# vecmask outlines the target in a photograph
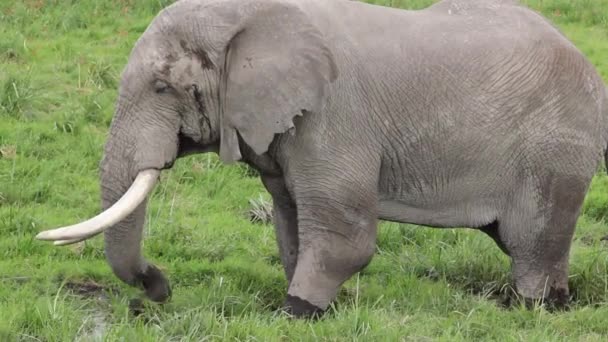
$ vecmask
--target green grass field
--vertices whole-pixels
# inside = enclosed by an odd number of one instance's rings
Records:
[[[165,269],[173,285],[173,301],[163,306],[149,304],[139,316],[129,310],[129,300],[141,294],[118,281],[104,261],[102,241],[99,237],[75,247],[57,248],[33,238],[38,231],[76,222],[99,211],[98,163],[113,109],[119,75],[134,42],[168,0],[4,0],[0,2],[0,341],[79,341],[284,340],[394,340],[605,341],[608,337],[608,244],[599,240],[608,233],[604,218],[608,210],[608,176],[600,169],[585,202],[584,212],[579,221],[571,256],[571,286],[574,301],[570,311],[552,312],[540,306],[532,309],[501,305],[511,290],[508,258],[482,233],[464,229],[443,230],[385,223],[381,224],[376,255],[369,267],[346,283],[334,310],[318,322],[294,321],[272,311],[281,305],[286,288],[272,226],[249,222],[250,199],[269,198],[258,179],[250,175],[245,167],[222,167],[215,155],[198,155],[179,160],[155,190],[149,207],[144,254]],[[608,82],[608,0],[529,0],[523,2],[547,15],[589,57]],[[418,8],[430,5],[432,0],[378,0],[383,5]]]

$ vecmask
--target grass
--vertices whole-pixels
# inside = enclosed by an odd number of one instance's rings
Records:
[[[369,267],[346,283],[333,310],[319,322],[293,321],[273,312],[282,302],[286,287],[272,227],[263,221],[250,223],[251,206],[263,215],[271,214],[261,199],[268,198],[259,180],[245,167],[224,167],[214,155],[193,156],[180,160],[155,190],[150,204],[144,254],[165,269],[174,287],[173,301],[163,306],[147,305],[144,313],[136,317],[129,309],[129,301],[140,293],[120,283],[106,266],[100,237],[75,247],[59,248],[33,240],[37,231],[79,221],[98,212],[99,202],[97,167],[116,95],[117,78],[133,44],[159,9],[171,2],[160,0],[80,1],[40,0],[9,1],[0,2],[0,341],[122,340],[126,341],[189,340],[453,340],[599,341],[608,338],[608,250],[601,238],[607,234],[608,178],[603,171],[596,175],[580,218],[572,250],[570,280],[575,298],[570,311],[553,313],[540,306],[528,311],[520,306],[505,308],[500,303],[510,290],[509,261],[487,236],[471,230],[441,230],[385,223],[380,228],[376,255]],[[530,0],[524,2],[553,20],[583,51],[608,81],[608,0]],[[418,9],[434,2],[428,0],[375,1],[383,4]]]

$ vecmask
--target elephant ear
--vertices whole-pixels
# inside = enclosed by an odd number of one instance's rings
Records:
[[[313,24],[307,14],[294,5],[282,2],[265,0],[249,3],[250,7],[245,7],[239,32],[233,36],[227,47],[223,79],[222,105],[220,157],[224,162],[230,163],[241,159],[238,134],[256,154],[262,154],[266,152],[275,135],[285,132],[294,127],[293,118],[305,112],[319,112],[323,106],[328,93],[329,84],[337,78],[337,69],[331,52],[322,34]]]

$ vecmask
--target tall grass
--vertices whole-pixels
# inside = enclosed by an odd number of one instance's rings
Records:
[[[15,118],[22,118],[26,117],[28,113],[28,109],[31,109],[34,101],[36,101],[37,92],[32,83],[30,75],[23,73],[20,75],[15,74],[9,75],[4,79],[0,79],[1,84],[0,85],[0,113]]]

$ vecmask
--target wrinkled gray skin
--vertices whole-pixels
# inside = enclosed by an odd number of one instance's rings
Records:
[[[244,161],[258,170],[274,201],[278,245],[289,285],[285,308],[298,317],[325,311],[343,282],[367,265],[374,252],[378,219],[440,227],[476,227],[490,235],[512,259],[512,275],[518,291],[523,297],[568,299],[568,254],[575,224],[586,191],[607,146],[608,102],[604,85],[593,67],[569,41],[539,15],[510,1],[446,0],[420,11],[406,11],[341,0],[182,0],[162,11],[135,45],[122,77],[116,111],[100,168],[104,209],[116,201],[129,186],[139,170],[169,168],[179,156],[202,152],[218,152],[224,162]],[[143,204],[131,216],[105,232],[106,257],[117,277],[132,285],[142,285],[150,299],[163,302],[170,294],[169,284],[160,271],[142,257],[140,247],[145,208]]]

